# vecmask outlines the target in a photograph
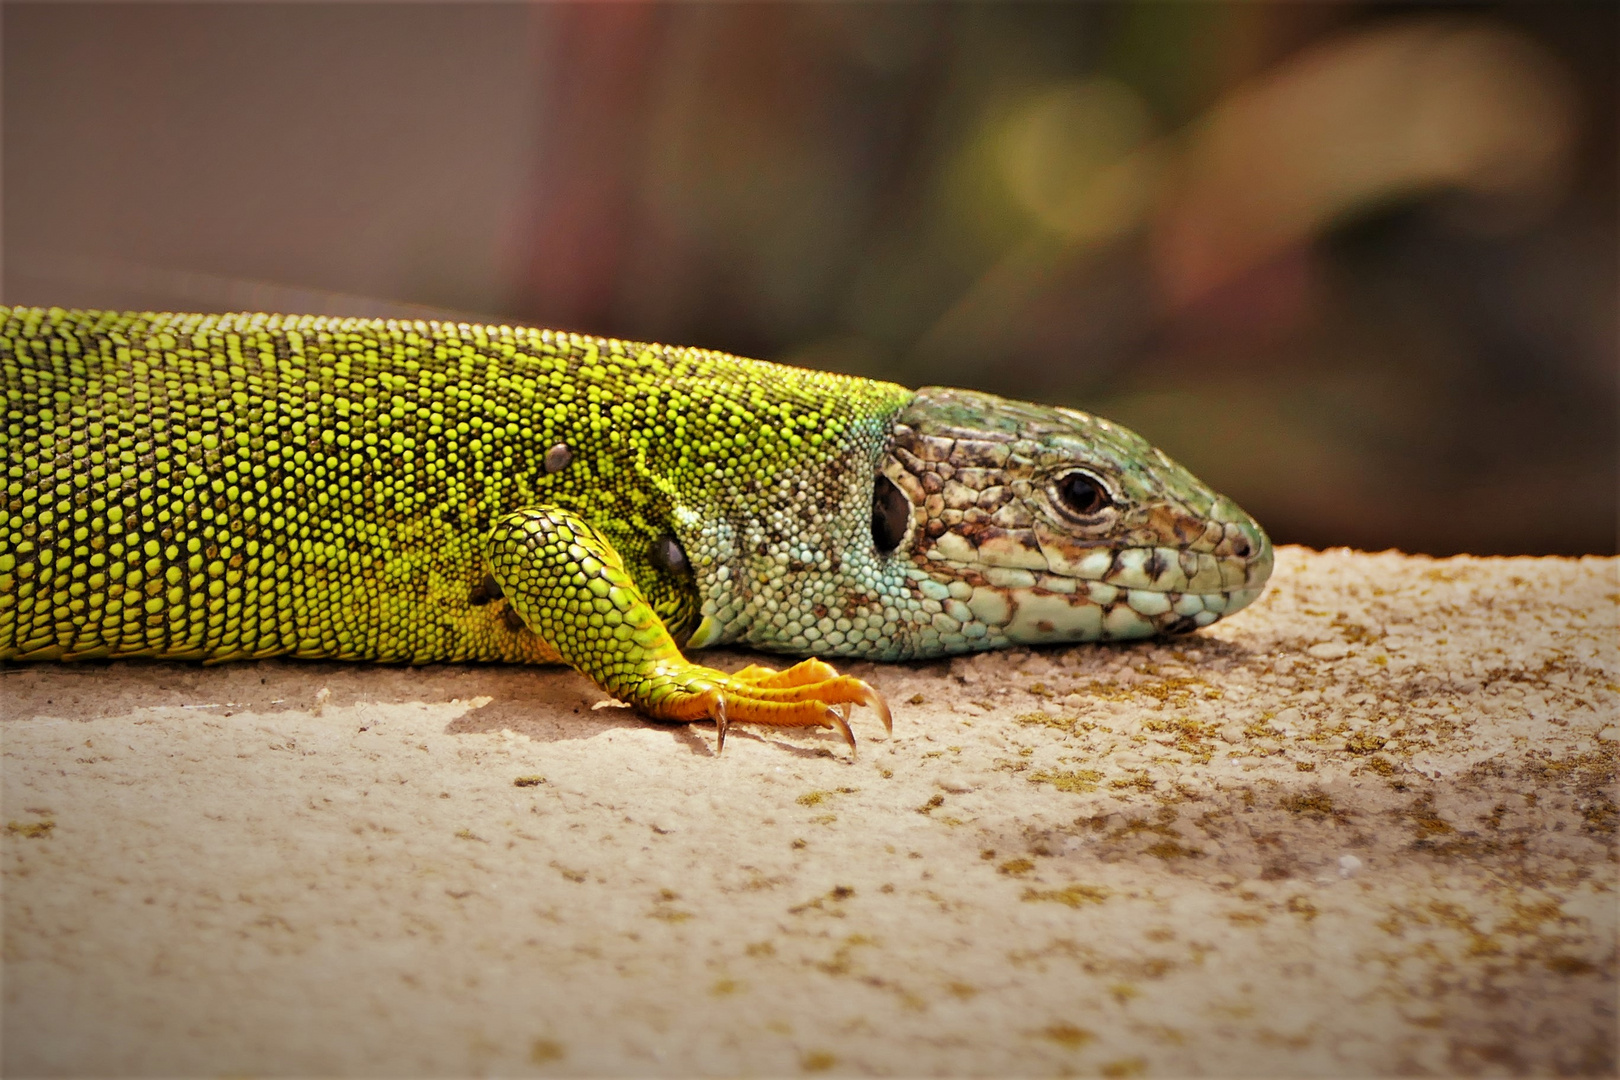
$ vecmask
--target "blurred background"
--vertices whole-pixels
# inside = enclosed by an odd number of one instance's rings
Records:
[[[955,384],[1084,408],[1133,426],[1255,514],[1279,541],[1444,553],[1614,552],[1620,486],[1617,118],[1620,5],[1597,3],[586,4],[27,4],[2,5],[3,299],[8,303],[482,318],[686,344],[919,384]]]

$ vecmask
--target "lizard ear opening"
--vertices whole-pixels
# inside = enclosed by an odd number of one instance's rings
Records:
[[[680,575],[689,573],[690,566],[683,550],[674,536],[666,533],[660,536],[654,543],[649,553],[649,558],[655,568],[670,574]]]
[[[888,554],[894,551],[904,539],[912,510],[911,502],[895,482],[880,472],[875,476],[871,522],[872,534],[876,550],[881,554]]]

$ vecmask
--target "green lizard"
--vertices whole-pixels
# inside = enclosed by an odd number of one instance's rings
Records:
[[[519,327],[245,314],[215,316],[0,307],[0,385],[5,389],[5,502],[0,511],[0,660],[144,657],[221,661],[282,655],[416,663],[443,661],[566,662],[647,716],[670,721],[714,720],[722,747],[729,723],[836,727],[854,747],[847,719],[856,703],[890,712],[870,686],[812,658],[781,672],[755,665],[730,675],[689,661],[681,650],[726,644],[804,655],[902,661],[1026,643],[1124,639],[1194,630],[1253,601],[1272,569],[1272,546],[1251,519],[1136,435],[1099,417],[959,389],[921,389],[678,348]]]

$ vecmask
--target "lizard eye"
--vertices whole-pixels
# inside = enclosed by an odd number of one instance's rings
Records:
[[[1081,517],[1091,517],[1112,506],[1113,502],[1105,486],[1095,477],[1085,472],[1076,470],[1062,475],[1055,481],[1054,488],[1062,508],[1070,514]]]
[[[875,476],[871,523],[872,534],[876,550],[881,554],[887,554],[895,550],[904,538],[911,514],[911,503],[905,494],[891,479],[881,473]]]

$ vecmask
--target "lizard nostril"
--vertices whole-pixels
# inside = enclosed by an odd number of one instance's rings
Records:
[[[1232,549],[1235,555],[1240,558],[1248,558],[1252,552],[1252,545],[1246,537],[1240,536],[1232,543]]]

